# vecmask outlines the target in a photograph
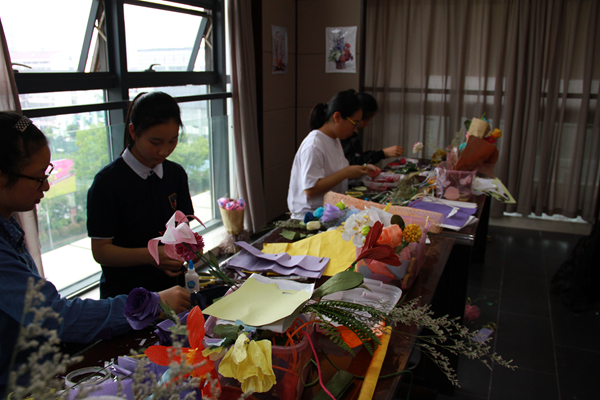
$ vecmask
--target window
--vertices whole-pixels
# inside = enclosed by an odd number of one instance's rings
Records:
[[[50,179],[51,189],[38,207],[39,224],[44,266],[47,277],[65,294],[98,279],[100,267],[92,258],[86,226],[87,192],[97,171],[122,153],[124,125],[128,104],[139,92],[161,90],[173,96],[180,105],[184,126],[177,148],[169,158],[186,168],[196,214],[209,229],[221,224],[215,200],[229,193],[229,121],[227,110],[228,93],[225,64],[224,2],[216,0],[145,1],[135,0],[62,0],[58,3],[40,0],[0,3],[0,13],[5,31],[23,111],[49,138],[55,170]],[[23,31],[22,15],[27,15],[28,25],[42,27],[38,30]]]

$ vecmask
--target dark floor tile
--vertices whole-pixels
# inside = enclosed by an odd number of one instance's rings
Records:
[[[523,277],[527,277],[544,280],[546,279],[546,275],[544,266],[544,262],[540,254],[539,245],[536,247],[530,245],[526,248],[514,247],[508,250],[503,265],[503,279],[507,276]]]
[[[459,359],[458,383],[461,386],[455,390],[454,399],[459,395],[470,396],[464,398],[483,398],[487,399],[489,395],[492,372],[489,368],[480,361],[469,359],[462,355]]]
[[[549,318],[543,318],[527,315],[516,314],[500,311],[499,318],[498,330],[496,334],[496,344],[495,351],[506,360],[513,360],[513,364],[523,369],[555,374],[555,364],[551,325]]]
[[[556,272],[567,259],[579,240],[583,236],[577,235],[565,234],[553,232],[542,232],[541,249],[541,256],[543,257],[547,278],[547,282],[550,282]]]
[[[504,277],[500,305],[500,311],[528,315],[546,318],[550,318],[550,312],[548,300],[548,288],[544,279],[527,277],[520,277],[508,275]]]
[[[597,380],[600,375],[600,364],[597,362],[600,357],[600,353],[596,352],[580,350],[561,346],[557,346],[556,350],[558,370],[558,379],[560,386],[561,397],[563,400],[572,399],[596,399],[600,397],[598,384]]]
[[[515,370],[494,366],[491,388],[490,400],[557,400],[561,399],[558,394],[559,390],[558,383],[556,375],[519,368]]]
[[[495,258],[486,254],[486,263],[471,263],[469,270],[469,285],[482,288],[499,291],[501,289],[503,272],[504,263],[501,259]]]
[[[558,295],[550,295],[550,303],[555,345],[600,352],[600,312],[592,310],[584,312],[576,313],[572,311],[563,304]]]
[[[437,395],[436,400],[486,400],[489,398],[487,397],[482,397],[471,395],[467,393],[458,392],[451,396],[447,396],[439,394]]]

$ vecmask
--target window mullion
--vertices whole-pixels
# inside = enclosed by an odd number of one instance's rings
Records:
[[[86,29],[80,55],[78,67],[78,72],[85,72],[85,67],[89,53],[92,38],[99,7],[99,0],[93,0],[91,6]]]

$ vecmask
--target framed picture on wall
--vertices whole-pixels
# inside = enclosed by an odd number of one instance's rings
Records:
[[[272,74],[282,74],[286,73],[287,69],[288,61],[287,38],[287,28],[278,26],[272,26],[272,39],[273,57]]]
[[[356,44],[357,26],[352,27],[327,27],[326,30],[326,73],[356,73]]]

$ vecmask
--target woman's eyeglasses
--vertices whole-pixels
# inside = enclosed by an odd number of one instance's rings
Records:
[[[350,122],[351,122],[354,127],[356,127],[360,124],[357,122],[356,122],[350,118],[349,117],[345,118]]]
[[[38,192],[46,182],[50,176],[54,168],[54,164],[50,163],[48,169],[44,178],[40,178],[19,174],[11,174],[14,176],[23,178],[39,182],[40,186],[38,188]]]

